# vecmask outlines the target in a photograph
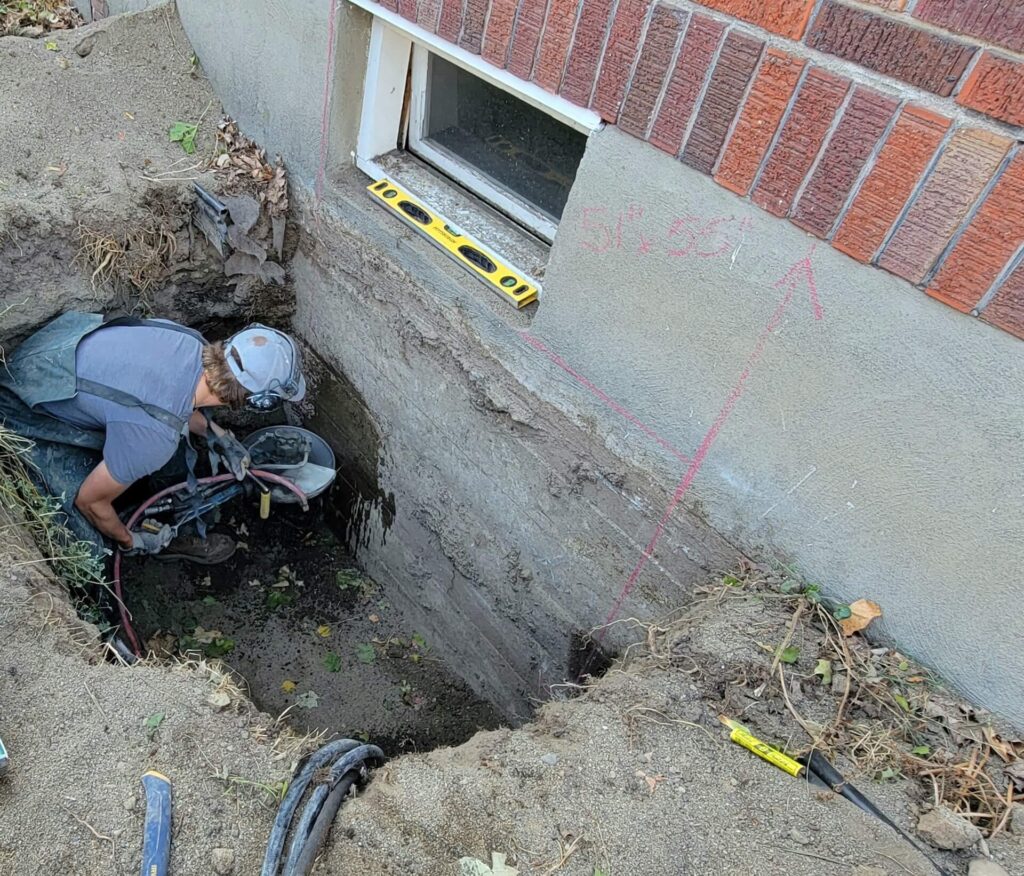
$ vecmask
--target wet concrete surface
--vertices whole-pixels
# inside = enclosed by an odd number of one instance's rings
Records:
[[[492,729],[503,723],[497,711],[479,698],[433,654],[433,648],[390,598],[397,582],[381,584],[364,576],[323,520],[322,510],[315,506],[311,512],[275,507],[269,519],[261,522],[254,509],[234,507],[214,529],[233,535],[241,545],[233,558],[219,566],[201,566],[174,561],[126,560],[123,575],[126,597],[138,633],[158,654],[163,647],[174,653],[197,651],[220,658],[246,680],[254,703],[275,716],[288,709],[290,724],[303,730],[326,729],[334,734],[368,738],[392,754],[458,744],[480,729]]]

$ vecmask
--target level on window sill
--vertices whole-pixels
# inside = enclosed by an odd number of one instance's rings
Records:
[[[537,299],[540,288],[521,272],[505,264],[482,245],[454,227],[443,217],[388,179],[384,178],[370,184],[367,189],[373,199],[398,218],[443,251],[451,258],[517,308],[522,308]]]

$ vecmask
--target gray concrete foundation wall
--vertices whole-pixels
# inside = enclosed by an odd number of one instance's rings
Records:
[[[1013,623],[1024,592],[1019,572],[1024,558],[1024,344],[996,329],[961,316],[883,271],[867,268],[722,190],[709,179],[613,128],[593,137],[566,210],[550,262],[543,302],[531,330],[614,398],[626,400],[641,419],[690,455],[711,443],[683,504],[698,503],[712,526],[749,552],[785,558],[835,596],[876,600],[886,615],[877,628],[966,691],[1019,723],[1024,722],[1024,651]],[[660,476],[667,483],[679,477],[679,466],[661,464]],[[620,243],[614,229],[620,214],[626,214]]]
[[[604,622],[612,593],[630,574],[670,493],[594,439],[589,422],[570,420],[507,370],[502,359],[538,376],[536,355],[522,342],[505,306],[477,308],[471,296],[490,294],[413,237],[365,196],[362,176],[353,170],[341,180],[319,216],[319,229],[291,264],[297,298],[296,329],[328,362],[343,372],[363,399],[380,438],[380,456],[353,458],[352,449],[365,446],[360,417],[330,415],[344,404],[331,380],[317,387],[320,420],[314,425],[332,438],[345,471],[360,470],[380,486],[350,510],[361,523],[349,533],[358,558],[374,576],[399,582],[429,641],[447,649],[446,657],[481,691],[512,715],[525,715],[529,697],[546,697],[546,684],[565,680],[573,637]],[[682,512],[671,521],[664,537],[664,555],[645,569],[627,606],[629,613],[663,613],[680,603],[688,584],[736,561],[736,551],[695,516]],[[393,521],[385,507],[384,495],[393,498]]]

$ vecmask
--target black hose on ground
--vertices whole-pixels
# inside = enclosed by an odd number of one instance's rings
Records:
[[[283,871],[284,876],[288,876],[294,871],[297,860],[305,845],[313,828],[315,822],[321,811],[323,805],[330,793],[330,786],[323,784],[314,788],[297,825],[292,832],[291,842]]]
[[[317,855],[324,844],[335,817],[351,787],[364,776],[363,768],[351,770],[344,774],[327,796],[308,835],[305,844],[301,849],[294,866],[290,871],[286,871],[286,876],[308,876],[311,872]]]
[[[300,871],[293,870],[306,849],[312,848],[312,857],[309,861],[310,867],[338,808],[334,809],[329,820],[319,827],[320,816],[327,814],[326,803],[348,773],[355,772],[357,778],[363,776],[367,764],[380,765],[385,759],[382,751],[376,746],[364,744],[355,740],[346,739],[331,742],[312,754],[301,763],[280,805],[270,836],[260,876],[277,876],[286,839],[296,810],[317,770],[331,764],[330,781],[316,789],[307,804],[297,827],[286,865],[280,876],[292,876]],[[336,800],[339,807],[345,794],[340,794]],[[315,833],[319,838],[318,844],[312,843]]]
[[[926,849],[913,837],[891,819],[860,791],[848,782],[842,774],[817,750],[812,750],[808,756],[800,759],[807,769],[808,773],[817,777],[835,793],[843,797],[865,812],[877,818],[898,833],[929,861],[942,876],[950,876],[947,870],[934,861]]]

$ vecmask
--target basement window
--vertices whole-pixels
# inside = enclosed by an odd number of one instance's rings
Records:
[[[515,220],[550,241],[562,216],[587,140],[586,136],[519,98],[418,45],[413,51],[408,149]]]
[[[597,114],[577,106],[511,74],[405,20],[369,0],[353,0],[374,12],[356,156],[357,166],[375,178],[387,176],[402,184],[401,161],[419,163],[480,204],[481,216],[494,210],[536,239],[552,243],[590,134],[602,124]],[[453,217],[469,232],[487,241],[465,218]],[[409,189],[431,202],[431,192],[418,191],[410,178]]]

